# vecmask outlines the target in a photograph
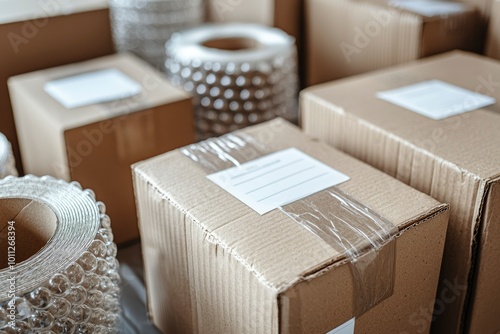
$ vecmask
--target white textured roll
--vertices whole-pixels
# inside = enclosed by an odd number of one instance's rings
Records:
[[[10,177],[0,180],[0,235],[1,245],[0,296],[0,333],[115,333],[120,313],[118,263],[116,259],[116,247],[110,227],[110,219],[105,213],[105,204],[96,201],[92,190],[82,190],[78,183],[69,183],[49,177],[26,176],[22,178]]]
[[[12,151],[11,145],[5,136],[0,132],[0,179],[10,175],[17,176],[17,170],[16,170],[14,157]]]
[[[206,25],[175,33],[166,45],[167,53],[166,69],[169,77],[174,85],[180,86],[195,95],[196,122],[199,139],[217,136],[251,125],[260,123],[279,116],[294,122],[297,117],[297,99],[298,80],[295,39],[279,29],[253,24],[234,24]]]
[[[145,60],[158,69],[164,70],[165,54],[165,43],[174,32],[194,26],[203,22],[205,11],[204,0],[110,0],[109,4],[115,45],[118,51],[122,52],[129,51],[137,55]]]

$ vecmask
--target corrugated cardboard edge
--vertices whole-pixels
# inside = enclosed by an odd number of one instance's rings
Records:
[[[473,247],[473,261],[471,264],[471,269],[468,281],[470,287],[467,292],[464,308],[464,311],[461,318],[461,328],[464,333],[470,330],[471,326],[475,325],[473,322],[473,310],[475,298],[475,293],[476,287],[479,277],[479,266],[481,247],[486,236],[481,233],[483,232],[488,233],[484,215],[485,207],[493,187],[500,185],[500,175],[498,175],[485,182],[483,193],[478,209],[479,211],[477,215],[476,224],[474,231],[474,240],[476,241]],[[479,305],[480,308],[483,305]]]

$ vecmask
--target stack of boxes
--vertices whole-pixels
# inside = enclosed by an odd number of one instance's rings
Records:
[[[4,31],[4,53],[0,61],[0,130],[11,140],[21,174],[51,175],[92,188],[107,205],[117,243],[122,247],[141,238],[148,300],[148,313],[153,323],[164,333],[500,333],[499,243],[500,227],[500,106],[500,63],[490,58],[500,59],[500,1],[310,0],[207,0],[207,22],[250,22],[277,27],[295,37],[298,46],[301,83],[299,127],[278,119],[195,144],[192,95],[173,87],[165,75],[131,54],[114,54],[107,1],[39,2],[26,6],[12,0],[6,0],[0,12],[0,31]],[[470,52],[485,53],[487,58]]]

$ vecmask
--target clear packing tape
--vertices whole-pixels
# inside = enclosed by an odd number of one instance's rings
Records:
[[[110,13],[113,31],[113,38],[118,52],[125,52],[129,51],[144,59],[157,69],[163,71],[166,57],[165,50],[165,43],[174,32],[198,25],[203,22],[205,14],[204,0],[170,0],[166,1],[148,0],[110,0],[109,4],[110,8]]]
[[[116,333],[120,317],[119,288],[120,279],[116,257],[117,248],[113,241],[113,236],[110,226],[110,219],[105,212],[105,205],[101,202],[96,202],[94,193],[90,190],[82,190],[78,183],[69,183],[49,177],[26,176],[22,178],[10,177],[0,180],[0,333]]]
[[[279,209],[300,225],[318,237],[340,253],[349,263],[354,280],[354,316],[360,316],[379,303],[392,295],[394,286],[395,242],[394,236],[398,233],[396,227],[375,212],[336,187],[333,187],[283,206]],[[211,139],[186,147],[181,150],[183,154],[198,164],[209,174],[242,164],[273,152],[271,149],[260,143],[254,138],[242,132],[235,132],[218,138]]]
[[[294,122],[297,118],[297,93],[298,89],[297,54],[294,38],[279,29],[253,24],[233,23],[206,25],[194,28],[174,34],[166,45],[167,59],[165,63],[167,74],[173,84],[193,94],[195,107],[197,135],[200,140],[225,134],[248,126],[270,120],[278,116]]]
[[[16,170],[14,157],[12,151],[11,145],[5,136],[0,132],[0,179],[10,175],[17,176],[17,170]]]

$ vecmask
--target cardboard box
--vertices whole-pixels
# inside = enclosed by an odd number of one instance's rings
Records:
[[[500,304],[500,270],[499,245],[496,241],[500,236],[500,131],[500,104],[439,120],[431,119],[376,97],[376,93],[433,79],[440,80],[479,93],[493,96],[500,102],[500,63],[477,55],[456,51],[407,65],[309,88],[301,93],[302,123],[305,132],[330,144],[374,166],[440,201],[451,205],[450,221],[436,306],[436,319],[434,329],[436,333],[458,333],[460,329],[466,329],[468,333],[496,333],[500,328],[500,319],[497,314]],[[452,297],[442,295],[450,283],[455,281],[459,293]]]
[[[194,141],[193,110],[191,98],[185,93],[169,84],[163,75],[132,55],[125,54],[108,56],[84,62],[21,75],[8,79],[23,161],[26,173],[38,175],[50,175],[67,180],[77,180],[83,187],[92,189],[107,206],[107,213],[111,216],[116,243],[139,238],[130,168],[130,164],[190,143]],[[142,93],[126,99],[68,109],[44,91],[44,85],[51,80],[109,68],[116,68],[142,86]]]
[[[418,4],[419,2],[376,0],[340,0],[336,1],[324,0],[306,0],[307,84],[312,85],[409,62],[424,57],[456,49],[482,51],[484,41],[479,41],[477,32],[479,19],[479,12],[472,6],[451,2],[451,9],[441,10],[442,2],[438,2],[435,8],[425,1],[418,8],[410,10],[395,6],[402,3],[411,4]],[[415,11],[422,10],[429,12],[426,16]]]
[[[500,1],[493,1],[492,8],[492,15],[489,23],[488,34],[488,38],[486,50],[486,55],[490,57],[495,59],[500,60]]]
[[[12,144],[16,159],[18,170],[22,173],[20,154],[7,84],[7,79],[12,76],[48,68],[72,63],[110,54],[114,52],[109,19],[108,5],[106,0],[2,0],[0,15],[0,43],[1,56],[0,64],[0,132],[4,133]]]
[[[298,128],[282,120],[278,119],[232,134],[244,141],[234,140],[235,146],[219,146],[226,154],[210,156],[210,150],[199,150],[198,163],[189,158],[185,153],[196,154],[196,146],[173,151],[137,164],[133,166],[134,184],[138,208],[148,294],[149,311],[156,326],[165,332],[190,333],[325,333],[343,324],[355,316],[354,305],[361,301],[353,296],[361,292],[354,287],[360,282],[350,271],[352,263],[346,253],[302,226],[291,217],[289,208],[311,202],[318,218],[320,210],[327,217],[342,215],[342,209],[330,207],[333,198],[324,191],[261,215],[208,179],[206,168],[236,160],[240,163],[258,158],[264,151],[270,153],[293,147],[349,176],[350,180],[336,187],[387,219],[396,236],[392,243],[386,244],[379,250],[371,268],[383,277],[375,275],[362,277],[369,295],[382,285],[394,283],[392,295],[355,319],[355,333],[414,333],[410,322],[419,317],[418,309],[432,311],[448,217],[448,207],[357,160],[303,135]],[[342,241],[350,233],[336,224],[336,218],[325,224],[336,226]],[[372,255],[368,248],[359,248],[361,263]],[[379,267],[386,254],[393,254],[393,261]],[[358,218],[348,220],[350,228],[359,222]],[[429,332],[425,322],[419,329],[423,332]],[[213,140],[209,146],[213,148],[218,142]],[[307,217],[306,211],[295,217]]]

